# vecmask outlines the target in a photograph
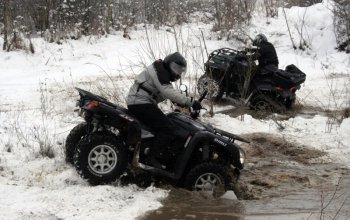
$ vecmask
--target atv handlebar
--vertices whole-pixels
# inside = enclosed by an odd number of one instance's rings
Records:
[[[190,114],[193,119],[197,119],[199,115],[200,111],[200,110],[191,111],[191,107],[190,110]],[[202,102],[204,98],[205,98],[208,93],[208,90],[205,90],[204,92],[198,100],[200,102]],[[203,108],[201,109],[206,109],[204,108]]]
[[[208,92],[208,90],[205,90],[201,97],[197,100],[200,102],[202,102],[203,98],[204,99]]]
[[[197,119],[199,115],[200,111],[201,110],[194,110],[193,112],[190,106],[189,108],[190,115],[193,119]],[[188,97],[187,86],[183,84],[181,85],[180,86],[180,90],[186,94],[186,97],[187,95]],[[205,90],[203,94],[202,94],[198,100],[198,102],[202,102],[204,98],[205,98],[208,93],[208,90]],[[201,109],[206,109],[204,108],[203,108]]]

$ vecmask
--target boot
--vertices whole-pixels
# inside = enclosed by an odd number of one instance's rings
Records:
[[[160,160],[159,161],[156,157],[152,156],[149,156],[148,161],[150,164],[151,165],[156,168],[159,169],[166,169],[166,166],[161,163]]]
[[[156,168],[161,169],[165,169],[162,167],[166,167],[162,164],[160,157],[161,159],[161,154],[157,149],[153,148],[151,148],[150,151],[147,156],[148,158],[147,160],[150,165]]]

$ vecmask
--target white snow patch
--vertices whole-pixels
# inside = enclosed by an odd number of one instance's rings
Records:
[[[125,39],[118,32],[105,38],[85,37],[79,40],[68,40],[62,45],[50,44],[40,39],[32,39],[36,53],[32,55],[21,51],[6,52],[0,51],[0,208],[1,219],[134,219],[148,211],[160,207],[160,200],[167,196],[167,191],[152,187],[143,190],[133,185],[127,186],[113,185],[92,187],[79,177],[72,166],[65,164],[63,156],[63,144],[69,131],[82,120],[73,112],[77,94],[72,87],[78,86],[96,92],[101,92],[100,88],[111,87],[122,97],[143,65],[131,67],[131,63],[140,65],[140,57],[148,65],[153,58],[145,56],[143,49],[145,45],[145,31],[141,29],[130,32],[131,40]],[[350,106],[349,92],[350,76],[350,55],[335,50],[335,39],[333,31],[332,16],[328,7],[328,1],[306,8],[294,7],[286,10],[296,45],[300,39],[296,26],[300,28],[305,14],[305,20],[303,32],[309,47],[304,50],[293,50],[281,9],[277,18],[270,18],[268,24],[265,18],[254,17],[249,33],[253,36],[258,33],[264,33],[276,46],[281,68],[293,63],[307,74],[306,82],[297,93],[298,99],[302,104],[320,107],[324,109],[338,109]],[[350,167],[350,119],[346,118],[339,124],[329,124],[329,116],[299,117],[280,122],[286,128],[282,131],[272,119],[258,120],[244,114],[243,120],[218,113],[212,118],[202,118],[219,128],[237,134],[265,132],[282,136],[289,140],[328,152],[330,160]],[[207,39],[206,44],[209,52],[222,47],[238,48],[240,45],[211,39],[210,26],[199,22],[181,26],[183,52],[189,62],[188,81],[191,93],[195,90],[195,76],[199,77],[203,72],[203,55],[206,51],[201,51],[201,30]],[[162,28],[158,31],[150,30],[157,58],[163,58],[166,53],[175,51],[176,45],[174,35]],[[55,154],[55,158],[49,159],[39,154],[40,142],[45,139]],[[45,105],[47,109],[43,108],[43,97]],[[96,87],[93,83],[101,85]]]

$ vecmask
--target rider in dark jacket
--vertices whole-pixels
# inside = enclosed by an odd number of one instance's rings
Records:
[[[253,59],[257,59],[259,63],[259,67],[257,72],[260,74],[266,74],[277,70],[278,69],[278,65],[279,63],[277,54],[274,45],[267,41],[266,35],[262,34],[258,34],[253,41],[253,45],[258,47],[257,48],[254,52],[255,52]]]
[[[176,52],[165,57],[164,60],[158,60],[146,68],[136,77],[135,82],[130,89],[126,100],[128,108],[140,121],[151,128],[156,132],[150,156],[150,161],[152,165],[158,168],[162,168],[167,161],[167,149],[174,138],[173,130],[171,121],[166,116],[158,107],[157,104],[167,99],[168,99],[183,106],[191,107],[195,110],[198,110],[202,108],[201,103],[186,96],[173,88],[172,82],[177,81],[186,71],[187,63],[184,57],[180,53]]]

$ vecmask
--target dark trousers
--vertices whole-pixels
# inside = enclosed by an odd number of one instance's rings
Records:
[[[137,117],[137,119],[152,129],[156,132],[153,144],[152,150],[152,154],[158,159],[165,159],[166,152],[169,145],[174,138],[173,131],[173,127],[171,122],[166,116],[156,105],[152,104],[141,104],[137,105],[128,105],[128,109],[133,115]]]
[[[278,66],[277,66],[273,64],[269,64],[264,66],[259,66],[258,70],[257,71],[260,75],[264,75],[272,73],[278,70]]]

